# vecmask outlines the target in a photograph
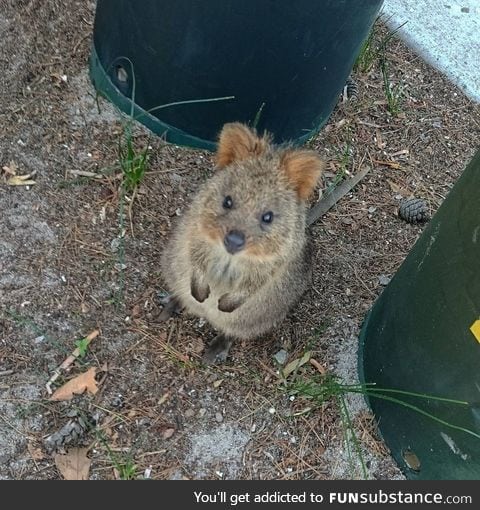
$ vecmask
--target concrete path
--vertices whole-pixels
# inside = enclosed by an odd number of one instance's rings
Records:
[[[402,23],[407,22],[399,31],[398,35],[421,56],[428,62],[442,72],[461,88],[473,100],[480,102],[480,0],[385,0],[383,8],[385,19],[391,30],[399,27]]]

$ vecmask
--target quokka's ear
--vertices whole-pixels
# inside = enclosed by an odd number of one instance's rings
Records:
[[[259,137],[255,131],[240,123],[229,123],[225,124],[220,134],[216,156],[216,161],[217,167],[222,168],[227,166],[233,162],[243,160],[260,155],[266,151],[269,145],[269,136]]]
[[[315,188],[321,175],[325,165],[316,152],[307,150],[292,150],[286,152],[281,159],[281,169],[285,172],[288,179],[293,187],[296,191],[300,199],[305,200],[308,198]]]

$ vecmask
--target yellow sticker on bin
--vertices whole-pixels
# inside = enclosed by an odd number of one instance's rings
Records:
[[[479,319],[475,321],[470,328],[471,331],[475,337],[478,342],[480,343],[480,319]]]

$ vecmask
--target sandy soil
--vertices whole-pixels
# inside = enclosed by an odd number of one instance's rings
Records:
[[[315,257],[314,286],[280,329],[255,342],[240,343],[232,349],[232,358],[223,366],[203,367],[200,353],[214,333],[203,321],[182,316],[163,324],[156,320],[163,283],[157,262],[174,221],[197,188],[212,173],[212,154],[168,145],[138,126],[133,133],[136,148],[152,146],[148,170],[133,204],[121,192],[117,147],[126,120],[109,103],[96,97],[88,78],[87,67],[95,5],[91,2],[67,0],[3,0],[0,12],[0,227],[0,479],[60,479],[55,454],[86,446],[91,462],[90,479],[151,477],[156,478],[319,479],[362,478],[361,459],[365,462],[368,477],[394,479],[402,476],[376,433],[375,424],[363,401],[346,396],[360,450],[349,456],[350,436],[336,398],[316,403],[292,389],[325,373],[335,373],[345,382],[355,382],[358,329],[371,305],[407,254],[424,227],[406,223],[396,215],[401,198],[411,196],[424,198],[433,214],[475,151],[480,136],[479,107],[394,38],[387,52],[391,82],[403,89],[398,116],[388,113],[379,66],[357,73],[358,98],[338,105],[328,124],[310,144],[329,162],[323,188],[331,186],[338,176],[347,176],[368,165],[372,168],[362,183],[313,226]],[[98,327],[101,332],[81,358],[59,377],[58,386],[91,367],[97,367],[101,381],[97,395],[82,394],[67,402],[50,402],[45,385],[52,373],[75,348],[75,342]],[[284,349],[287,363],[309,352],[317,367],[309,362],[284,379],[274,356]],[[22,176],[35,172],[33,186],[7,186],[13,171]],[[86,177],[78,172],[91,172],[97,177]]]

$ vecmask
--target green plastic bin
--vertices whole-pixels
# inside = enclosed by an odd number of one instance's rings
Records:
[[[357,56],[384,0],[175,0],[97,0],[90,74],[95,87],[121,109],[129,114],[134,101],[134,115],[150,129],[170,142],[214,150],[218,134],[225,123],[233,121],[243,122],[272,133],[276,142],[293,141],[299,144],[307,140],[321,128],[331,113],[350,73]],[[163,105],[185,101],[231,97],[227,100],[182,104],[159,109]]]
[[[480,150],[475,156],[428,225],[400,268],[374,305],[364,323],[360,338],[359,371],[361,383],[374,383],[380,395],[367,397],[369,404],[378,421],[380,431],[393,456],[409,479],[480,479]],[[411,392],[468,402],[464,405],[428,398],[412,397],[397,391]],[[413,410],[390,400],[394,398],[419,409]],[[421,413],[436,416],[436,420]]]

